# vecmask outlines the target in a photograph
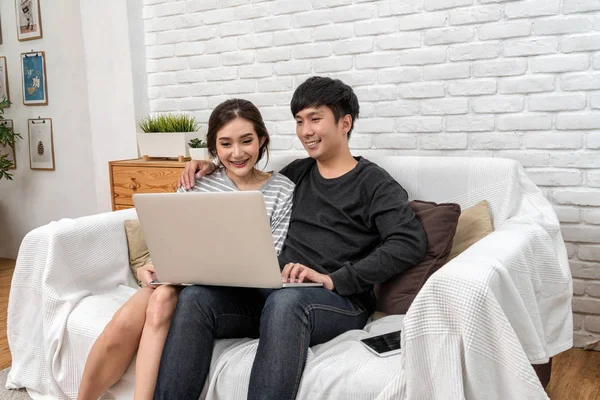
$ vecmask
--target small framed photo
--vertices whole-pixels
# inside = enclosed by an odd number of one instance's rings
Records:
[[[45,53],[46,52],[41,51],[37,52],[21,53],[22,78],[23,100],[23,104],[28,106],[33,105],[48,105],[47,81],[46,76]]]
[[[5,146],[1,144],[0,145],[0,155],[7,154],[8,154],[8,160],[12,161],[13,165],[14,166],[9,169],[16,169],[17,165],[15,149],[14,145],[12,146]],[[13,120],[11,119],[2,119],[4,120],[0,120],[0,125],[3,125],[8,128],[12,131],[13,129]]]
[[[7,68],[6,57],[0,55],[0,101],[6,100],[10,100],[9,92]]]
[[[0,17],[0,46],[2,43],[2,28],[1,19],[1,15]]]
[[[52,122],[51,118],[40,118],[36,119],[29,119],[28,122],[29,143],[30,165],[30,169],[35,170],[55,170]]]
[[[19,41],[24,41],[42,38],[42,30],[39,0],[15,0],[17,23],[17,36]]]

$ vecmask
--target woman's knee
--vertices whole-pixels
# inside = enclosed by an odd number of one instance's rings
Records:
[[[154,292],[150,298],[146,312],[146,324],[154,326],[160,326],[166,324],[170,321],[174,309],[177,303],[178,289],[171,286],[159,286]]]
[[[120,347],[124,342],[123,338],[132,338],[139,337],[143,328],[144,318],[139,316],[144,314],[142,310],[133,310],[129,308],[125,308],[119,310],[113,317],[111,321],[107,325],[103,333],[105,344],[109,350],[111,349]]]

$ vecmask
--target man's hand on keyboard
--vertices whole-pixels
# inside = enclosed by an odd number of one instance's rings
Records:
[[[335,288],[332,280],[329,275],[319,273],[316,271],[304,265],[297,263],[289,263],[284,266],[282,273],[282,281],[285,283],[294,283],[311,282],[322,283],[324,288],[331,290]]]

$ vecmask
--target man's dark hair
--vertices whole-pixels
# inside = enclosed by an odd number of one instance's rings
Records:
[[[351,87],[339,80],[326,77],[315,76],[308,79],[304,82],[295,90],[291,103],[291,109],[293,117],[302,110],[309,107],[314,107],[327,106],[332,110],[336,124],[344,116],[348,114],[352,117],[352,123],[347,135],[349,139],[354,126],[355,121],[359,115],[359,105],[357,97]]]

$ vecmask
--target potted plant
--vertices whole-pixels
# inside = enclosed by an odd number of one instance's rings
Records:
[[[189,147],[189,153],[191,158],[195,160],[210,160],[210,155],[207,147],[207,143],[202,140],[198,138],[194,138],[188,143]]]
[[[155,114],[147,117],[140,122],[139,126],[143,133],[138,133],[137,138],[139,149],[144,158],[153,157],[166,158],[185,157],[189,157],[188,147],[187,143],[197,136],[199,125],[194,118],[184,114]]]
[[[13,129],[4,124],[0,124],[0,147],[10,148],[14,148],[16,138],[22,138],[19,133],[15,133]],[[12,174],[7,171],[14,168],[15,164],[13,160],[9,158],[9,153],[0,154],[0,180],[4,178],[8,180],[12,180]],[[4,108],[9,107],[12,103],[5,97],[0,103],[0,121],[3,120]]]

